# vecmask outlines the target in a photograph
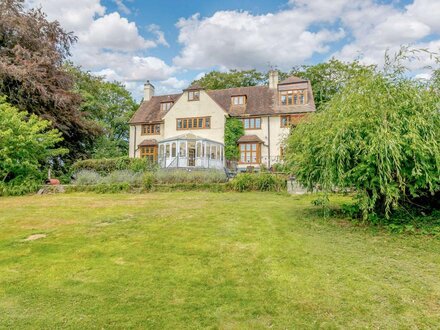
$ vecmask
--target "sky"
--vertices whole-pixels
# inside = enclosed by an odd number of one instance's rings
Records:
[[[383,64],[385,50],[394,53],[404,44],[440,53],[440,0],[235,0],[210,1],[196,0],[163,0],[159,1],[121,0],[25,0],[28,7],[42,7],[50,20],[58,20],[66,31],[72,31],[79,39],[72,49],[72,61],[83,68],[110,81],[116,80],[122,82],[137,100],[141,100],[144,83],[149,80],[154,84],[156,95],[179,92],[193,81],[211,70],[252,69],[266,71],[274,67],[287,71],[296,65],[321,63],[333,57],[346,61],[357,59],[366,64]],[[429,56],[422,56],[421,61],[411,67],[417,76],[428,77],[424,66],[434,64]]]

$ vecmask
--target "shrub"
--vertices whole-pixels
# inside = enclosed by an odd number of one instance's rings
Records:
[[[158,165],[150,162],[147,158],[140,158],[118,157],[120,158],[102,159],[90,159],[78,161],[71,166],[74,171],[91,170],[97,172],[102,175],[106,175],[112,172],[119,170],[130,170],[136,172],[154,171]]]
[[[257,190],[255,191],[274,191],[278,192],[282,191],[286,189],[286,182],[285,178],[269,173],[240,173],[229,183],[230,189],[241,192]]]
[[[140,187],[142,184],[142,173],[138,172],[134,172],[130,170],[118,170],[112,172],[106,176],[101,178],[101,183],[107,184],[111,184],[126,183],[133,186]]]
[[[227,178],[225,172],[220,170],[213,170],[193,171],[181,170],[175,169],[177,170],[160,170],[155,173],[156,182],[163,184],[184,183],[215,183],[226,182]]]
[[[90,170],[80,170],[76,175],[75,184],[80,185],[95,185],[101,182],[101,177],[97,172]]]
[[[142,184],[143,188],[147,190],[151,190],[153,186],[155,180],[154,175],[154,174],[150,172],[144,172],[142,178]]]
[[[0,181],[0,196],[16,196],[28,194],[35,193],[41,188],[42,184],[39,180],[36,180],[31,178],[27,178],[23,180],[16,179],[6,183]]]

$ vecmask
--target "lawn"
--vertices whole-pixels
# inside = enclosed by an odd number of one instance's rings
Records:
[[[346,328],[437,328],[440,323],[440,240],[425,236],[401,236],[354,226],[341,219],[323,219],[311,202],[314,196],[290,196],[271,193],[187,193],[116,194],[112,195],[70,194],[0,198],[0,328],[150,328],[165,329],[200,328],[239,329]],[[24,240],[34,234],[46,234],[42,239]],[[333,197],[333,203],[340,203],[344,197]]]

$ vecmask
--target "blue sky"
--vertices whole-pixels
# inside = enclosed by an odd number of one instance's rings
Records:
[[[80,39],[73,49],[73,61],[87,70],[124,83],[138,100],[142,96],[142,84],[148,79],[154,83],[158,94],[178,92],[196,78],[211,70],[248,69],[268,70],[271,65],[286,70],[296,65],[317,63],[333,57],[348,61],[358,59],[366,63],[382,64],[385,50],[397,51],[403,43],[440,52],[440,0],[285,0],[263,1],[259,0],[187,1],[94,0],[27,0],[28,6],[41,6],[51,20],[58,20],[65,29],[74,32]],[[426,78],[428,73],[421,67],[434,63],[427,57],[411,67],[416,74]]]

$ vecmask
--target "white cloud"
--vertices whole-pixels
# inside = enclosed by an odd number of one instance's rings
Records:
[[[131,10],[124,4],[123,0],[114,0],[114,2],[117,6],[118,10],[124,14],[127,14],[125,15],[131,14]]]
[[[142,95],[142,83],[148,79],[152,80],[165,81],[172,76],[176,68],[169,65],[159,58],[145,55],[145,50],[161,45],[169,46],[159,26],[150,24],[149,30],[156,38],[156,40],[148,40],[141,36],[135,23],[121,16],[119,12],[107,13],[100,0],[27,0],[26,7],[34,7],[41,6],[44,12],[46,12],[50,20],[58,20],[65,29],[74,32],[79,38],[78,43],[72,48],[73,60],[76,64],[81,65],[84,69],[89,70],[95,74],[105,76],[107,80],[116,80],[125,84],[130,91],[138,98]],[[129,10],[121,0],[114,0],[120,12],[127,14]]]
[[[269,64],[276,64],[283,68],[288,68],[296,64],[300,64],[311,57],[316,53],[324,53],[329,50],[328,45],[332,42],[340,39],[345,35],[342,29],[331,30],[323,28],[315,32],[307,29],[313,21],[313,16],[297,9],[290,9],[275,14],[255,15],[245,11],[223,11],[217,12],[211,17],[201,18],[198,13],[187,19],[181,18],[176,26],[180,29],[178,41],[184,46],[181,52],[174,60],[175,64],[187,68],[201,69],[212,66],[231,68],[267,68]]]
[[[80,41],[82,44],[99,48],[118,50],[137,50],[155,47],[156,43],[150,40],[146,40],[141,36],[140,36],[136,25],[134,22],[130,22],[125,18],[121,17],[119,13],[115,12],[103,16],[93,21],[86,32],[79,35]]]

